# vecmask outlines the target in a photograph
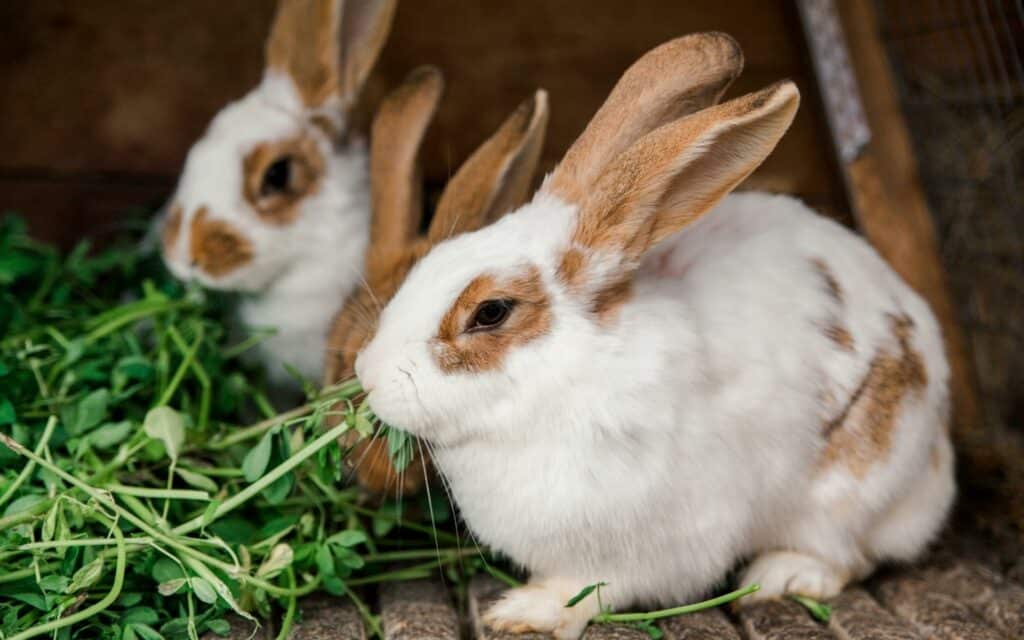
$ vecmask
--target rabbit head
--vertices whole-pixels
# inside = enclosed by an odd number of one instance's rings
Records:
[[[397,0],[281,0],[265,48],[266,64],[261,83],[244,97],[221,110],[189,152],[175,193],[166,208],[162,231],[163,258],[173,274],[182,279],[197,279],[210,288],[260,292],[299,262],[319,259],[317,248],[325,248],[349,262],[349,277],[354,283],[366,241],[368,213],[365,154],[359,142],[346,141],[348,114],[388,34]]]
[[[357,358],[356,371],[368,391],[370,404],[379,417],[443,447],[476,439],[536,438],[537,413],[560,398],[551,385],[571,385],[597,353],[629,349],[629,344],[608,344],[607,326],[630,298],[634,275],[648,249],[703,215],[762,162],[789,126],[798,105],[798,91],[788,81],[721,104],[715,104],[742,66],[740,50],[730,37],[712,33],[682,37],[653,49],[626,71],[594,118],[529,204],[488,227],[434,246],[415,266],[380,316],[377,332]],[[609,376],[644,374],[639,372],[609,372]]]
[[[543,144],[548,112],[545,92],[538,92],[523,103],[464,163],[446,185],[426,235],[419,232],[422,215],[421,181],[418,160],[420,146],[440,100],[443,84],[441,73],[432,67],[420,67],[382,102],[372,126],[370,170],[372,201],[371,239],[365,262],[365,284],[349,297],[336,317],[329,336],[324,381],[330,385],[353,375],[356,354],[374,333],[380,309],[390,300],[416,262],[439,242],[483,227],[526,201]],[[354,462],[357,480],[365,488],[378,493],[396,488],[407,493],[417,490],[423,481],[423,455],[399,479],[389,461],[386,443],[374,440],[355,444],[356,449],[348,458]]]

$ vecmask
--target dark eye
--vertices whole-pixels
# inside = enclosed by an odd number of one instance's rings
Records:
[[[506,321],[513,307],[513,302],[508,300],[488,300],[483,302],[478,306],[471,319],[467,330],[471,332],[496,328]]]
[[[260,190],[260,195],[265,196],[286,192],[290,186],[292,170],[292,158],[285,156],[272,163],[266,170],[263,177]]]

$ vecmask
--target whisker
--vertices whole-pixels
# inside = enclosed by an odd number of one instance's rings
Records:
[[[436,553],[439,567],[441,563],[441,558],[439,542],[437,534],[437,526],[434,514],[433,502],[430,491],[429,480],[423,450],[422,440],[416,437],[416,442],[421,462],[421,466],[423,470],[424,481],[424,485],[432,529]],[[442,584],[446,584],[445,580],[444,571],[440,571]],[[456,533],[457,539],[457,550],[458,548],[458,537]],[[461,564],[461,556],[460,558],[460,566]]]

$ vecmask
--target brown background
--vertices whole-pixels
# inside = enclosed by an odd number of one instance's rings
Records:
[[[228,101],[242,95],[258,82],[262,66],[262,48],[274,8],[274,0],[8,0],[0,6],[0,135],[5,153],[0,154],[0,208],[25,213],[35,234],[67,244],[88,233],[100,233],[116,224],[128,207],[158,205],[169,193],[186,152],[214,113]],[[440,66],[447,76],[447,94],[425,148],[426,179],[438,185],[518,103],[539,86],[550,91],[551,119],[542,167],[549,170],[589,119],[621,72],[644,51],[674,36],[701,30],[723,30],[736,37],[746,52],[747,68],[732,93],[751,90],[787,76],[797,81],[805,97],[797,123],[752,182],[762,188],[794,192],[841,218],[846,211],[794,8],[783,0],[642,0],[531,0],[472,2],[449,0],[407,0],[401,2],[392,35],[365,94],[370,106],[412,68],[425,62]]]

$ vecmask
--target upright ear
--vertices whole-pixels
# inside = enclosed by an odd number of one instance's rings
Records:
[[[742,70],[743,55],[736,41],[724,33],[709,32],[684,36],[660,45],[643,56],[626,71],[589,124],[545,183],[544,189],[566,201],[579,204],[608,164],[644,135],[664,124],[717,103],[726,89]]]
[[[386,97],[376,112],[371,131],[370,172],[372,206],[373,210],[370,237],[371,250],[405,247],[417,236],[421,215],[422,186],[418,156],[425,133],[435,114],[443,89],[443,75],[434,67],[424,66],[414,70],[401,85]]]
[[[666,124],[638,140],[605,170],[582,202],[572,239],[578,258],[594,254],[606,257],[592,262],[608,272],[591,274],[599,284],[628,276],[648,248],[691,223],[711,208],[763,162],[791,124],[799,104],[799,92],[792,82],[786,81]]]
[[[345,107],[352,103],[377,57],[389,31],[397,0],[280,0],[266,48],[267,69],[287,74],[293,81],[305,106],[311,109],[321,108],[331,99],[339,99]]]
[[[428,238],[433,244],[458,234],[478,229],[524,203],[529,195],[544,141],[548,116],[547,93],[540,89],[529,99],[522,103],[491,137],[482,144],[464,163],[446,185],[428,232]]]
[[[344,0],[344,12],[342,23],[340,47],[342,71],[341,80],[341,95],[346,105],[352,104],[356,99],[381,51],[390,31],[398,0]]]

